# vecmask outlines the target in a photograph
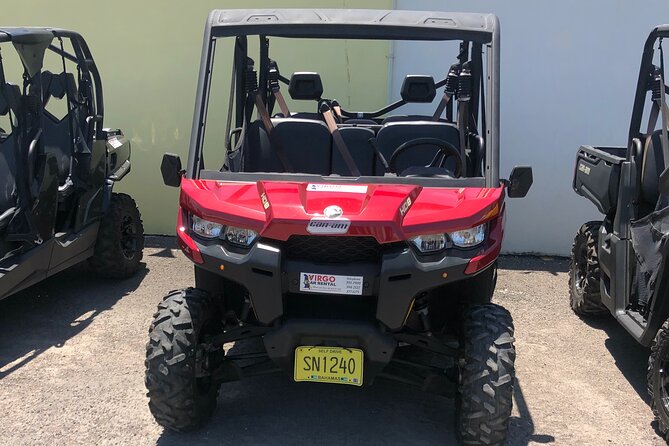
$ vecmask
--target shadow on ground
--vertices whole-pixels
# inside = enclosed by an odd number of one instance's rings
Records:
[[[155,248],[161,250],[151,254],[149,256],[158,257],[175,258],[173,250],[177,250],[179,249],[176,242],[176,237],[172,236],[147,236],[145,240],[145,248]]]
[[[535,433],[535,426],[528,406],[523,393],[520,381],[517,378],[514,389],[514,401],[517,408],[519,416],[512,416],[509,423],[509,430],[507,442],[507,446],[525,446],[532,442],[542,444],[555,443],[555,437],[551,435]]]
[[[533,272],[547,272],[553,275],[560,273],[564,273],[568,272],[568,259],[561,257],[546,257],[526,255],[521,256],[511,255],[504,255],[499,258],[498,262],[499,268],[507,270],[520,271],[524,271],[529,274]]]
[[[582,319],[585,323],[593,328],[605,331],[608,337],[605,341],[605,346],[615,360],[615,364],[643,401],[650,405],[650,397],[647,390],[646,377],[648,358],[650,350],[642,346],[611,316],[606,316],[601,318]]]
[[[418,391],[416,388],[379,378],[372,386],[361,388],[310,383],[294,383],[281,373],[223,384],[218,401],[218,408],[210,422],[199,430],[180,434],[165,429],[157,442],[158,446],[255,444],[272,445],[304,444],[313,445],[458,445],[454,430],[454,400]],[[527,446],[530,441],[543,444],[555,442],[553,435],[536,435],[533,420],[518,382],[513,395],[520,413],[510,419],[508,446]]]
[[[145,266],[131,279],[116,281],[101,278],[90,272],[85,265],[81,264],[74,267],[5,299],[0,302],[0,379],[8,375],[33,360],[50,347],[61,347],[68,340],[82,331],[101,313],[111,308],[117,301],[137,288],[147,273]]]

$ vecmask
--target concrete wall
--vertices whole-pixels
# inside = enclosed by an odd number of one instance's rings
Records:
[[[188,149],[204,23],[209,11],[218,8],[266,8],[279,6],[276,1],[208,0],[189,1],[177,0],[118,0],[107,2],[75,0],[32,0],[12,2],[11,7],[3,8],[1,24],[5,26],[48,26],[74,29],[84,35],[91,48],[103,78],[106,111],[105,126],[121,128],[131,138],[133,146],[133,171],[116,190],[129,192],[137,199],[148,233],[174,234],[178,190],[163,186],[158,165],[164,152],[178,153],[185,159]],[[336,92],[348,90],[347,64],[352,71],[359,71],[368,65],[375,67],[382,77],[375,83],[352,81],[349,97],[340,97],[341,103],[370,103],[376,106],[385,103],[387,91],[386,51],[370,51],[369,44],[348,48],[346,42],[326,46],[328,57],[321,58],[316,69],[330,73],[326,87]],[[302,45],[302,52],[294,51],[285,45],[279,45],[274,53],[287,69],[312,69],[299,63],[309,63],[309,54],[316,48]],[[390,9],[392,0],[326,0],[318,2],[318,7]],[[306,0],[282,0],[280,6],[297,8],[314,7],[314,3]]]
[[[652,26],[669,21],[669,2],[662,0],[627,1],[623,0],[565,0],[557,2],[530,0],[501,1],[497,0],[396,0],[397,9],[491,12],[499,15],[502,30],[501,97],[501,175],[505,178],[516,163],[533,165],[535,182],[528,198],[521,200],[509,200],[505,251],[510,252],[533,252],[568,255],[574,232],[584,221],[601,218],[592,204],[572,191],[571,182],[576,150],[581,144],[604,145],[625,145],[643,43]],[[441,76],[454,60],[454,55],[435,52],[435,46],[400,43],[395,46],[389,91],[397,91],[405,74],[433,72],[438,64]]]

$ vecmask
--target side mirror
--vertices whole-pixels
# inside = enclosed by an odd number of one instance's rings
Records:
[[[533,182],[533,177],[532,168],[529,166],[515,166],[512,171],[507,186],[507,193],[509,198],[522,198],[526,196]]]
[[[165,185],[173,187],[179,187],[184,172],[182,168],[182,164],[179,156],[171,153],[164,153],[161,164],[161,171],[163,179]]]

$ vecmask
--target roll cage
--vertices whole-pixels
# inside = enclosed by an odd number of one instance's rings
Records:
[[[478,134],[484,138],[484,164],[481,179],[473,178],[450,179],[440,178],[415,178],[360,176],[353,181],[376,182],[390,182],[448,186],[471,185],[493,187],[499,187],[499,23],[495,15],[408,11],[353,10],[296,10],[215,10],[209,16],[205,30],[186,177],[242,181],[254,181],[258,179],[286,179],[287,174],[294,178],[314,178],[310,175],[265,173],[261,174],[213,171],[204,169],[202,153],[216,42],[218,38],[231,37],[235,39],[233,82],[229,106],[234,106],[234,121],[237,128],[243,128],[248,112],[248,100],[245,68],[249,36],[258,36],[260,44],[258,71],[258,95],[271,114],[274,107],[274,97],[267,87],[270,63],[268,37],[348,39],[446,41],[460,41],[459,64],[470,60],[473,80],[471,113],[467,120],[470,127],[477,128],[479,119],[481,123]],[[376,111],[355,111],[341,110],[341,115],[348,118],[375,119],[408,103],[402,99]],[[451,105],[446,108],[446,117],[452,119],[453,111]],[[435,83],[437,88],[445,86],[445,78]],[[279,81],[288,84],[288,78],[279,75]],[[336,179],[326,176],[321,176],[324,181]]]
[[[102,139],[104,105],[101,79],[97,68],[88,45],[80,34],[70,30],[50,28],[0,28],[0,44],[9,42],[13,44],[21,59],[25,71],[23,88],[24,94],[33,77],[40,75],[45,51],[51,51],[63,58],[77,64],[81,78],[89,83],[93,89],[90,102],[87,106],[95,126],[95,139]],[[64,50],[61,45],[62,39],[68,39],[71,44],[74,54]],[[4,72],[0,57],[0,81],[5,82]],[[41,81],[34,78],[35,86],[41,88]]]
[[[8,187],[15,188],[15,193],[3,197],[1,221],[12,221],[6,230],[6,239],[13,242],[24,241],[40,243],[49,237],[56,211],[55,198],[60,200],[72,193],[77,186],[88,185],[96,176],[90,175],[79,178],[73,172],[87,169],[75,163],[75,159],[86,160],[90,158],[93,140],[107,140],[103,128],[103,101],[101,80],[88,45],[80,34],[69,30],[45,28],[0,28],[0,115],[7,116],[11,127],[0,135],[0,144],[5,152],[4,157],[10,160],[3,164],[3,179]],[[19,85],[7,82],[1,51],[13,45],[21,61],[22,81]],[[62,119],[51,115],[45,106],[53,98],[63,99],[67,104],[67,111]],[[62,73],[56,74],[43,70],[46,52],[53,52],[62,62]],[[95,216],[93,212],[89,216],[77,217],[76,229]],[[67,69],[66,60],[76,63],[76,72]],[[51,165],[40,160],[48,155],[52,158]],[[64,41],[69,41],[72,51],[65,51]],[[39,190],[36,195],[34,181],[39,182]],[[96,163],[101,162],[96,154]]]
[[[645,43],[638,78],[629,130],[628,147],[632,147],[634,138],[641,139],[646,138],[646,131],[643,127],[643,118],[648,92],[652,87],[651,83],[653,74],[654,66],[653,59],[656,51],[655,46],[661,40],[669,37],[669,24],[655,27],[650,33]],[[665,93],[669,93],[669,88],[665,85]],[[666,72],[661,74],[666,77]],[[666,78],[664,80],[666,85]]]

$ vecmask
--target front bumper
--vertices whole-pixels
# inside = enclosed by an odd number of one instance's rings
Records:
[[[192,239],[202,260],[200,267],[246,287],[259,323],[268,325],[285,315],[285,296],[289,294],[300,294],[299,287],[300,273],[306,272],[320,274],[363,276],[363,296],[375,297],[376,302],[375,317],[387,330],[396,331],[401,329],[415,297],[421,293],[470,276],[464,273],[472,257],[453,254],[428,261],[419,258],[408,245],[397,246],[381,255],[380,262],[354,262],[343,264],[319,263],[282,259],[281,243],[262,239],[246,252],[234,252],[218,241],[207,242]]]
[[[268,356],[283,370],[292,376],[296,346],[337,346],[349,348],[358,348],[364,351],[364,370],[363,383],[371,383],[376,375],[389,363],[393,356],[397,343],[391,335],[384,333],[374,324],[362,322],[335,320],[315,320],[304,319],[300,320],[289,320],[282,324],[280,328],[271,331],[264,335],[263,340]]]

